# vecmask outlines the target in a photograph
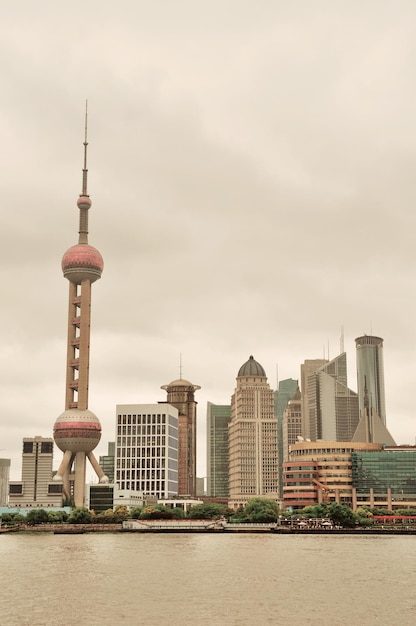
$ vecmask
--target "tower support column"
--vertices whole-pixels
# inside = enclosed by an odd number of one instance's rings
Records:
[[[86,471],[86,459],[85,452],[81,451],[76,453],[75,458],[75,466],[74,489],[74,503],[76,507],[83,507],[85,503],[84,500],[85,489]]]

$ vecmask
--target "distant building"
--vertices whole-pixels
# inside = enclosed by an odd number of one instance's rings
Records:
[[[302,436],[306,439],[311,439],[310,427],[309,412],[308,378],[319,369],[328,363],[328,359],[307,359],[301,366],[301,383],[302,405]]]
[[[0,507],[5,507],[8,503],[9,485],[10,463],[10,459],[0,459]]]
[[[283,426],[282,430],[283,446],[282,445],[283,454],[282,461],[285,462],[289,460],[289,449],[291,445],[295,443],[300,439],[302,439],[302,418],[301,407],[302,409],[301,394],[299,388],[297,388],[293,396],[289,401],[283,415]]]
[[[273,391],[267,382],[267,378],[263,367],[250,356],[249,360],[240,367],[237,377],[237,385],[231,400],[231,420],[229,426],[229,504],[230,508],[237,508],[245,505],[250,498],[257,497],[266,497],[278,500],[278,458],[277,421],[274,414],[274,402]]]
[[[173,497],[178,495],[178,409],[168,404],[152,404],[117,405],[116,409],[117,417],[117,430],[115,463],[115,487],[118,491],[129,493],[129,500],[133,498],[132,492],[141,492],[159,499]]]
[[[283,416],[288,403],[293,397],[298,387],[298,381],[290,378],[290,379],[281,380],[278,384],[278,388],[274,393],[274,406],[275,416],[277,420],[278,436],[279,486],[279,499],[281,499],[283,494],[282,471],[282,461],[284,457],[283,434]],[[302,430],[301,435],[303,432],[303,425]]]
[[[99,464],[104,473],[108,478],[110,484],[114,483],[114,474],[115,452],[115,442],[108,442],[108,450],[107,455],[103,455],[99,457]]]
[[[353,437],[359,421],[358,394],[347,387],[347,368],[346,353],[344,352],[332,360],[326,363],[308,375],[306,382],[307,406],[308,406],[309,438],[313,441],[319,440],[338,441],[351,441]]]
[[[181,378],[161,387],[167,392],[167,403],[174,407],[178,410],[178,492],[180,496],[195,496],[196,492],[196,448],[197,426],[196,420],[197,410],[197,403],[194,396],[195,391],[200,389],[200,386],[195,385],[184,379]]]
[[[357,379],[359,403],[359,412],[360,416],[365,412],[366,396],[369,404],[370,412],[372,408],[386,426],[386,414],[385,397],[384,374],[383,345],[383,339],[379,337],[365,335],[355,339],[356,347],[357,375]]]
[[[207,496],[213,497],[228,498],[229,492],[229,464],[228,441],[228,430],[231,417],[231,405],[218,405],[208,402],[207,405],[207,417],[206,421],[207,435]]]
[[[60,507],[62,504],[62,483],[53,482],[53,439],[38,436],[33,438],[23,438],[22,466],[22,481],[11,481],[9,484],[9,506],[22,508],[29,507],[37,508]]]

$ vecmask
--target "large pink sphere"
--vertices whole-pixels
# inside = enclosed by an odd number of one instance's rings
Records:
[[[54,436],[55,442],[59,449],[64,452],[68,450],[75,453],[80,451],[89,452],[93,450],[98,444],[101,438],[101,425],[99,419],[90,410],[68,409],[63,412],[57,419],[54,426]]]
[[[77,244],[68,249],[65,253],[62,259],[62,269],[65,277],[72,282],[79,284],[84,280],[87,279],[93,282],[101,277],[104,265],[102,257],[98,250],[89,244]]]

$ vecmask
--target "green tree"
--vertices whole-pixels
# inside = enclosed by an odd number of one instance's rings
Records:
[[[374,516],[391,516],[397,514],[391,510],[387,509],[381,509],[373,508],[369,508],[369,510],[372,514]]]
[[[219,519],[226,516],[227,509],[226,505],[215,503],[204,503],[197,505],[193,506],[188,510],[187,517],[190,519]]]
[[[279,516],[279,507],[276,501],[265,498],[251,498],[245,507],[245,514],[247,522],[260,523],[276,522]]]
[[[47,511],[43,509],[32,509],[27,513],[26,517],[26,521],[28,525],[33,525],[44,524],[49,522],[49,516]]]
[[[143,508],[140,515],[140,519],[172,519],[176,517],[181,514],[176,512],[176,509],[160,504],[152,506],[150,505]]]
[[[331,503],[328,508],[328,517],[332,520],[334,524],[346,528],[351,528],[356,527],[357,517],[349,506],[335,503]]]
[[[4,513],[0,516],[3,524],[7,526],[14,526],[19,523],[23,521],[26,521],[26,517],[19,513],[13,513]]]
[[[62,523],[66,522],[68,518],[68,514],[64,511],[47,511],[48,518],[48,522],[51,523]]]
[[[95,517],[95,521],[98,523],[104,524],[108,524],[115,523],[116,519],[114,511],[111,509],[107,509],[107,510],[100,513]]]
[[[236,511],[235,510],[231,516],[234,521],[236,521],[240,522],[245,519],[246,516],[244,507],[240,505]]]
[[[120,523],[129,517],[130,515],[128,507],[125,505],[117,505],[114,510],[114,519],[116,523]]]
[[[394,514],[396,515],[405,516],[416,516],[416,509],[397,509]]]
[[[134,507],[131,511],[131,518],[135,519],[139,519],[142,511],[143,509],[144,508],[140,506],[138,507]]]
[[[92,519],[92,515],[90,511],[83,507],[73,508],[68,518],[68,523],[73,524],[86,524],[91,523]]]
[[[304,507],[299,513],[302,517],[315,518],[324,518],[328,517],[328,506],[325,502],[320,504],[316,504],[311,506]]]

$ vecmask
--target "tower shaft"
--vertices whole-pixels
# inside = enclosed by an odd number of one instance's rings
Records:
[[[80,285],[70,282],[69,287],[68,337],[67,344],[66,396],[65,409],[79,409],[84,410],[88,408],[89,370],[90,336],[91,312],[91,282],[84,279]]]

